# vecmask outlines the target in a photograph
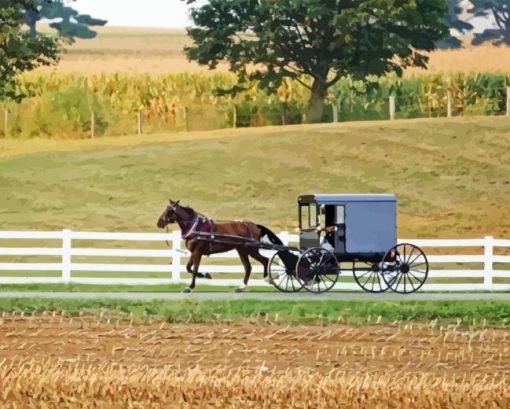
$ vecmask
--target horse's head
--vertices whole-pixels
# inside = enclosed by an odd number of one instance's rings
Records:
[[[179,205],[179,201],[174,202],[170,199],[169,203],[157,221],[157,228],[165,228],[168,224],[172,224],[178,221]]]
[[[157,221],[157,227],[161,228],[165,228],[169,224],[177,223],[182,222],[187,222],[194,219],[195,213],[192,208],[180,206],[179,203],[180,201],[175,202],[169,199],[169,203]]]

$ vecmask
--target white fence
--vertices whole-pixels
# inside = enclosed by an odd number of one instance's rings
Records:
[[[180,232],[166,234],[148,233],[122,233],[76,232],[69,230],[54,232],[38,232],[0,231],[0,284],[49,283],[107,284],[122,285],[151,285],[177,283],[189,283],[191,277],[186,273],[185,264],[189,253],[182,248]],[[404,242],[410,242],[424,248],[425,253],[435,253],[434,249],[443,248],[457,248],[453,255],[429,255],[428,259],[431,266],[428,282],[423,286],[423,291],[485,291],[489,290],[510,291],[510,255],[499,254],[510,248],[510,240],[499,240],[489,236],[482,239],[438,240],[400,240]],[[235,251],[203,258],[200,271],[214,273],[243,273],[244,271]],[[58,241],[58,247],[15,247],[12,243],[23,241]],[[199,284],[220,285],[238,285],[242,281],[237,277],[224,278],[210,280],[200,280]],[[118,247],[119,242],[152,242],[157,248],[146,249],[124,248]],[[108,241],[115,241],[115,248],[77,247],[72,245],[76,241],[96,244]],[[355,282],[339,282],[336,288],[344,290],[361,290]],[[298,236],[283,232],[278,235],[285,244],[297,242]],[[19,258],[57,258],[58,262],[25,262]],[[76,262],[72,260],[78,257],[83,258],[107,258],[109,262]],[[478,248],[478,254],[459,255],[459,248]],[[156,261],[140,264],[128,263],[134,258],[142,258]],[[268,286],[262,279],[250,279],[250,285]],[[259,273],[263,271],[261,265],[255,261],[252,273]],[[445,283],[433,283],[436,278],[456,279]],[[146,277],[151,273],[158,273],[165,278]],[[41,277],[42,272],[53,272],[53,277]],[[4,247],[6,239],[12,245]],[[87,277],[85,273],[93,273],[94,277]],[[133,278],[136,273],[145,277]],[[223,259],[224,263],[219,263],[219,259]],[[125,273],[120,278],[118,273]],[[171,247],[167,247],[167,241]]]

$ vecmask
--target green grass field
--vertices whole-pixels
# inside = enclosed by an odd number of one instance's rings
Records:
[[[155,222],[169,198],[177,199],[216,219],[246,219],[262,223],[277,231],[285,229],[293,232],[297,222],[296,197],[300,194],[315,192],[395,193],[399,200],[399,236],[413,238],[473,238],[491,234],[497,237],[509,237],[510,221],[510,119],[489,118],[414,120],[405,121],[296,126],[158,135],[143,137],[107,138],[91,141],[0,141],[0,225],[2,230],[56,230],[64,228],[105,231],[157,231]]]
[[[123,319],[132,319],[140,322],[153,321],[182,322],[188,323],[211,322],[255,321],[265,323],[290,324],[312,324],[325,325],[333,323],[353,324],[358,325],[367,324],[400,322],[405,321],[424,322],[438,319],[441,324],[486,325],[507,325],[510,319],[510,302],[502,301],[409,301],[398,302],[380,301],[341,301],[337,300],[307,301],[261,301],[249,300],[197,302],[193,301],[150,301],[27,299],[0,299],[0,311],[30,314],[40,314],[46,312],[57,312],[72,316],[91,315],[100,315],[104,318]]]

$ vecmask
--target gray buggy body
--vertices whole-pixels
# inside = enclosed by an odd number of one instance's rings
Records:
[[[298,210],[300,225],[300,248],[304,250],[309,248],[321,246],[321,240],[316,228],[335,226],[337,231],[326,235],[326,239],[332,248],[338,260],[350,260],[356,257],[381,259],[387,250],[397,245],[397,200],[394,194],[313,194],[309,195],[303,195],[298,198]]]

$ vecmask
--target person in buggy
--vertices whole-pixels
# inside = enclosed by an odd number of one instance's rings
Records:
[[[332,206],[329,210],[327,206],[322,205],[320,208],[320,215],[319,213],[320,220],[320,224],[315,231],[319,234],[324,233],[321,238],[321,247],[329,251],[334,252],[334,245],[335,241],[334,234],[338,229],[334,222],[334,218],[329,213],[334,210]],[[326,227],[320,227],[324,225]]]

